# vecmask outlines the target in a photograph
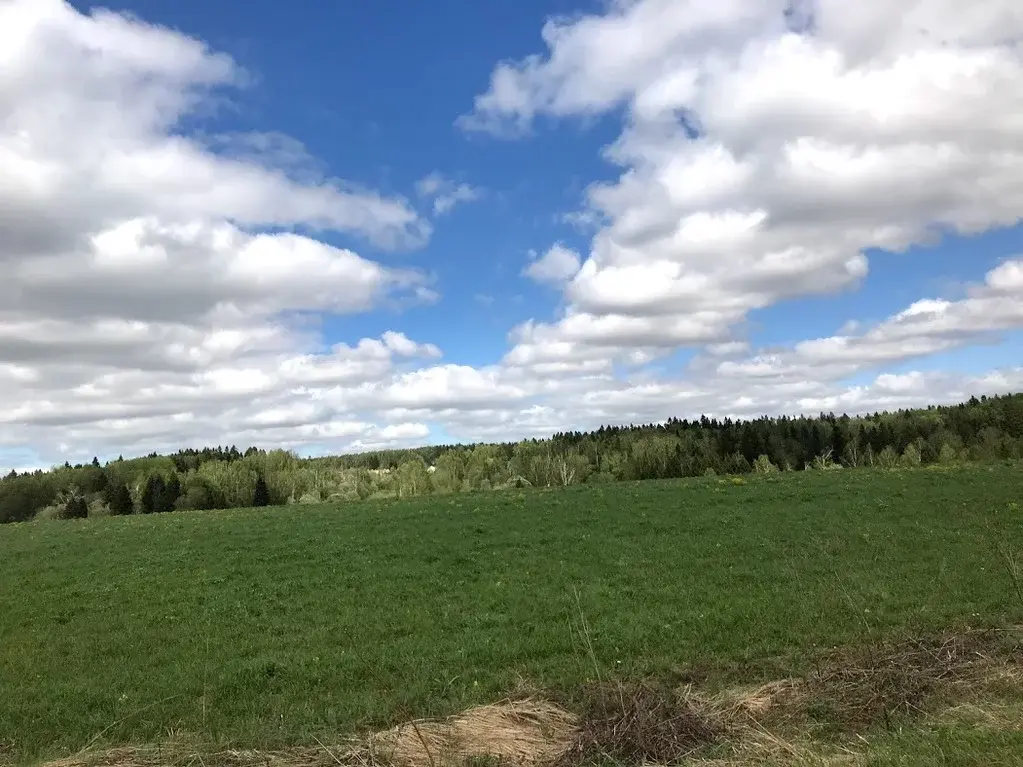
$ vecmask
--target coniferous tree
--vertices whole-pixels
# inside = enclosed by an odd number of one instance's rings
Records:
[[[181,494],[181,483],[176,473],[165,483],[161,493],[158,495],[157,512],[169,512],[175,510],[175,504]]]
[[[88,514],[88,505],[84,497],[80,495],[75,495],[66,502],[64,509],[64,517],[70,519],[78,519],[87,518]]]
[[[117,483],[112,485],[108,485],[105,495],[107,504],[112,515],[131,515],[134,511],[134,507],[131,494],[126,484],[122,483]]]
[[[144,514],[150,514],[158,511],[162,509],[162,501],[165,490],[165,483],[162,477],[157,474],[149,476],[147,480],[140,499],[140,512]]]
[[[269,505],[270,500],[268,487],[261,473],[257,478],[254,490],[252,506],[257,507],[264,507]]]

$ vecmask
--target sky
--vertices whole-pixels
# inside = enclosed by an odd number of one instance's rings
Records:
[[[782,0],[660,0],[316,3],[297,11],[281,2],[131,1],[0,0],[0,467],[20,469],[209,445],[283,447],[307,455],[440,443],[506,440],[678,417],[861,413],[1023,390],[1023,7],[1017,2]]]

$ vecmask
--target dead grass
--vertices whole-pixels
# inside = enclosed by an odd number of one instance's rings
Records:
[[[551,703],[535,700],[510,700],[491,705],[476,707],[448,719],[411,721],[391,729],[339,744],[275,751],[233,750],[204,753],[184,743],[164,744],[160,746],[128,747],[86,753],[49,763],[43,767],[314,767],[373,765],[384,767],[448,767],[466,764],[476,759],[510,765],[554,764],[570,746],[578,727],[578,717]]]
[[[560,760],[562,766],[610,761],[620,764],[671,764],[724,737],[726,729],[701,702],[678,690],[652,684],[598,683],[583,690],[583,711],[570,748],[565,751]]]
[[[880,724],[890,725],[895,718],[924,715],[950,698],[958,698],[994,680],[1015,674],[1023,667],[1023,646],[1013,630],[982,630],[909,639],[886,645],[837,651],[823,658],[817,669],[803,680],[803,705],[816,718],[840,729],[859,732]]]
[[[845,732],[862,732],[878,725],[888,725],[901,716],[915,717],[933,711],[949,700],[972,698],[998,684],[1018,685],[1023,683],[1023,636],[1017,628],[936,635],[859,648],[836,650],[821,657],[811,672],[803,677],[778,680],[750,689],[730,689],[718,697],[720,715],[727,721],[746,720],[784,730],[794,727],[804,729],[809,721]]]
[[[381,763],[395,767],[440,767],[444,765],[459,764],[477,758],[518,765],[555,763],[570,748],[579,724],[577,717],[552,703],[528,699],[510,701],[471,709],[462,714],[440,721],[414,721],[372,736],[346,754],[347,759],[370,764]]]
[[[183,743],[90,752],[49,763],[43,767],[421,767],[462,767],[469,764],[570,767],[601,763],[628,765],[677,763],[688,758],[707,767],[767,765],[820,765],[824,767],[853,767],[864,763],[865,734],[877,727],[913,719],[1016,731],[1023,726],[1019,692],[1023,691],[1023,631],[1017,628],[940,635],[835,651],[821,657],[811,672],[802,677],[777,680],[752,688],[703,693],[691,686],[606,681],[586,686],[575,694],[572,705],[560,706],[538,694],[478,707],[445,719],[411,721],[388,730],[341,743],[274,752],[233,750],[207,753]],[[1015,698],[999,697],[998,691],[1011,691]]]

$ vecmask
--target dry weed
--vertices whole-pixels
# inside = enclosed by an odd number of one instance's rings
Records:
[[[700,748],[719,741],[725,734],[725,728],[704,710],[698,701],[669,688],[645,684],[602,683],[589,686],[583,692],[583,710],[571,747],[562,755],[561,764],[586,764],[609,760],[619,764],[668,764],[676,762]]]

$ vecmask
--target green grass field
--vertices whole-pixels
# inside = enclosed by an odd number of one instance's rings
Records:
[[[682,675],[688,669],[730,681],[770,679],[804,670],[823,649],[945,629],[1006,625],[1023,621],[1023,601],[1014,588],[1005,553],[1023,555],[1023,471],[1003,467],[896,472],[844,471],[587,486],[317,507],[184,513],[0,526],[0,762],[30,763],[76,752],[87,744],[152,743],[182,733],[208,744],[271,748],[310,743],[416,716],[442,715],[501,698],[525,680],[537,689],[569,691],[595,675],[594,664],[619,677]],[[1019,733],[961,734],[954,728],[917,733],[910,750],[990,752],[987,763],[1023,744]],[[881,735],[875,763],[894,763],[905,735]],[[593,653],[579,628],[584,618]]]

